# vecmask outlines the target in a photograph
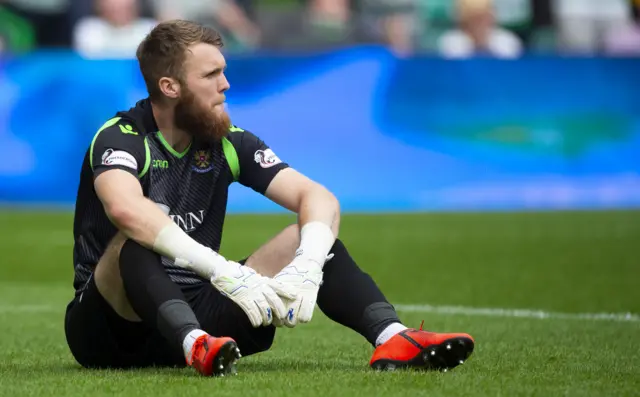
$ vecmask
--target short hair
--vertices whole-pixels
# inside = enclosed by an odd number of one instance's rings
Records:
[[[220,33],[213,29],[192,21],[182,20],[172,20],[160,23],[148,34],[138,47],[136,54],[141,72],[146,84],[150,99],[159,99],[163,96],[158,84],[159,79],[163,77],[172,77],[182,81],[183,75],[183,64],[186,58],[186,51],[189,46],[200,43],[210,44],[220,48],[224,47]]]

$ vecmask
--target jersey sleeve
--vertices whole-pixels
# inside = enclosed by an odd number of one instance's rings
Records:
[[[254,134],[244,129],[239,132],[232,132],[230,136],[238,155],[239,169],[239,177],[238,182],[248,187],[261,194],[265,193],[269,185],[278,172],[290,166],[281,160],[267,144]]]
[[[93,140],[90,149],[90,163],[94,178],[106,171],[113,169],[120,169],[130,173],[138,178],[142,177],[149,167],[150,157],[148,147],[143,136],[139,134],[131,124],[126,122],[122,122],[117,119],[113,119],[109,121],[98,131]]]

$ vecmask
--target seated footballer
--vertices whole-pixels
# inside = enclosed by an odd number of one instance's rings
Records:
[[[221,36],[216,31],[189,21],[177,20],[158,24],[140,44],[136,54],[149,94],[131,109],[118,112],[97,131],[83,161],[74,219],[74,299],[66,306],[65,331],[69,349],[78,363],[87,368],[127,368],[155,366],[190,366],[204,376],[236,373],[236,361],[241,357],[265,351],[271,347],[277,327],[295,327],[311,321],[316,303],[328,318],[362,335],[375,349],[369,364],[374,369],[408,368],[446,370],[463,363],[474,350],[474,338],[464,333],[447,334],[407,328],[371,277],[360,269],[338,236],[340,221],[339,203],[330,191],[285,164],[261,138],[232,124],[224,106],[227,83]],[[232,182],[238,182],[298,215],[298,223],[289,225],[246,259],[232,261],[218,254],[226,212],[228,189]]]

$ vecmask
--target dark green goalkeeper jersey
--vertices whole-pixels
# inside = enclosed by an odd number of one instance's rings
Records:
[[[195,240],[215,250],[219,250],[226,211],[229,185],[236,181],[262,194],[279,171],[287,167],[264,142],[250,132],[231,126],[228,135],[219,142],[211,143],[193,142],[183,153],[178,153],[165,141],[155,122],[149,99],[137,103],[135,107],[118,113],[104,124],[96,134],[86,153],[82,166],[74,219],[74,286],[77,292],[89,278],[108,244],[117,232],[117,228],[109,220],[94,188],[94,180],[100,173],[113,169],[119,169],[129,172],[139,179],[145,196],[159,205],[171,218],[179,226]],[[201,278],[193,272],[174,266],[171,260],[163,257],[163,263],[172,280],[179,284],[192,284],[202,282]]]

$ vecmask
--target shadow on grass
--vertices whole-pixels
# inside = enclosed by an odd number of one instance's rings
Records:
[[[49,362],[45,363],[24,363],[18,364],[0,363],[0,376],[17,377],[23,379],[31,377],[35,379],[48,376],[61,377],[87,376],[96,377],[110,377],[114,376],[121,377],[155,376],[182,377],[192,375],[197,376],[194,370],[186,367],[159,367],[116,369],[88,369],[72,362]],[[360,362],[351,363],[344,361],[332,361],[295,358],[297,359],[282,358],[262,360],[254,360],[250,358],[238,362],[238,372],[255,374],[277,372],[293,372],[300,373],[304,372],[335,371],[357,372],[367,370],[367,365]]]
[[[369,369],[365,363],[359,362],[354,362],[329,360],[290,358],[276,358],[265,360],[247,360],[239,363],[239,372],[246,373],[292,372],[300,373],[302,372],[335,371],[357,372]]]
[[[117,369],[97,369],[85,368],[76,363],[70,362],[63,363],[50,362],[44,363],[12,364],[0,363],[0,373],[3,376],[18,376],[23,379],[31,377],[35,378],[40,377],[52,376],[56,377],[63,376],[73,376],[82,375],[98,377],[109,376],[114,376],[123,377],[141,375],[156,375],[160,374],[170,376],[183,376],[189,371],[184,367],[159,367],[139,368]]]

